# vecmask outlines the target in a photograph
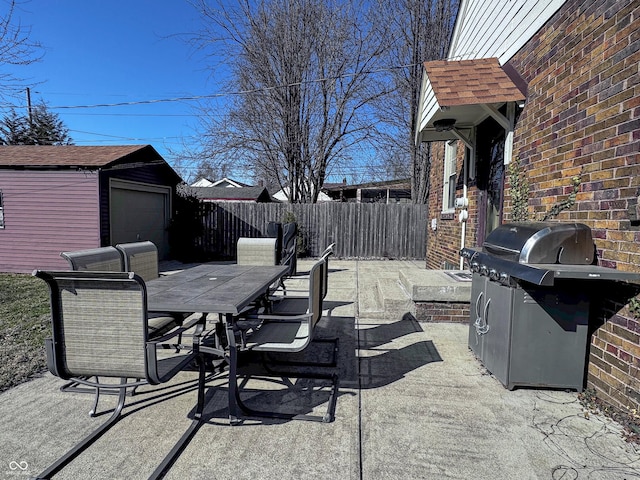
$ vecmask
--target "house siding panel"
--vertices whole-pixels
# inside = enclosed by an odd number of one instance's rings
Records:
[[[0,170],[0,188],[3,192],[5,221],[5,228],[0,230],[0,272],[30,273],[35,269],[66,269],[69,265],[58,255],[63,251],[99,247],[100,243],[98,224],[99,215],[98,190],[98,175],[94,172],[62,171]]]
[[[454,60],[497,57],[502,65],[507,62],[544,24],[565,2],[565,0],[540,0],[536,1],[526,0],[495,1],[479,0],[468,0],[463,2],[453,35],[448,58]]]

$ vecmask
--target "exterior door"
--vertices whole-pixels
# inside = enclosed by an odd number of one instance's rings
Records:
[[[486,236],[502,222],[504,175],[505,175],[504,156],[505,132],[503,128],[492,119],[488,119],[478,126],[477,135],[477,178],[479,193],[478,234],[478,244],[482,245]]]

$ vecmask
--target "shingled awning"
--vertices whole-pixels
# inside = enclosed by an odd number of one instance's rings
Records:
[[[424,62],[425,74],[423,80],[418,129],[416,141],[429,141],[450,140],[460,137],[452,132],[453,124],[459,133],[468,130],[490,116],[508,130],[510,120],[499,111],[501,107],[512,102],[523,102],[526,96],[522,88],[516,85],[517,78],[502,67],[497,58],[452,61],[447,60]]]

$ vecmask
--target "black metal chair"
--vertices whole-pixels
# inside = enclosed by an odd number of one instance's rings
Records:
[[[157,249],[152,242],[136,242],[138,243],[116,245],[75,251],[62,252],[60,256],[68,261],[70,268],[75,271],[92,271],[117,272],[134,271],[146,281],[158,277],[158,270]],[[148,326],[150,338],[160,337],[183,323],[184,315],[155,312],[148,314]],[[61,386],[61,391],[77,393],[95,393],[94,405],[88,414],[96,417],[100,391],[80,385],[78,382],[72,381]],[[107,393],[114,393],[108,389],[101,389]],[[129,393],[133,395],[136,388],[132,388]],[[97,376],[94,383],[99,383]],[[182,342],[179,337],[178,343]]]
[[[303,414],[263,411],[249,408],[240,396],[240,388],[237,392],[237,402],[241,409],[250,415],[264,417],[294,419],[329,422],[333,420],[338,383],[338,373],[323,373],[304,371],[283,371],[273,368],[274,366],[325,367],[335,367],[338,348],[338,339],[318,339],[316,340],[333,344],[332,360],[326,363],[312,362],[274,361],[267,355],[271,353],[296,353],[305,350],[315,339],[316,326],[322,315],[322,307],[325,278],[326,258],[322,258],[311,268],[308,297],[283,297],[281,301],[275,303],[269,313],[249,312],[243,317],[261,322],[247,336],[244,346],[246,351],[260,352],[269,375],[280,377],[330,380],[331,389],[326,413],[320,416]],[[252,375],[245,375],[246,381]]]
[[[70,380],[99,390],[105,388],[120,391],[117,406],[109,419],[43,472],[37,478],[49,478],[64,467],[120,420],[125,401],[127,389],[146,384],[155,385],[166,382],[197,358],[194,352],[157,355],[164,343],[185,330],[177,329],[162,337],[150,339],[148,325],[146,288],[143,279],[132,273],[56,271],[36,271],[33,275],[46,281],[50,290],[52,321],[52,337],[45,340],[48,368],[51,373],[65,380]],[[120,383],[100,383],[88,379],[102,377],[120,379]],[[204,365],[200,360],[200,382],[204,383]],[[128,379],[142,379],[132,382]]]
[[[133,272],[140,276],[145,282],[158,278],[159,274],[158,251],[156,245],[150,241],[143,241],[133,243],[117,244],[115,248],[121,253],[125,272]],[[163,312],[149,312],[149,327],[153,336],[159,336],[163,335],[172,329],[182,324],[187,315],[183,314]]]

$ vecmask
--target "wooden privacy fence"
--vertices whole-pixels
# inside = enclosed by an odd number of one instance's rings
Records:
[[[317,204],[251,203],[202,203],[201,208],[201,217],[204,228],[203,234],[197,240],[197,246],[204,254],[221,258],[234,258],[236,254],[236,244],[239,237],[257,237],[266,236],[268,222],[280,222],[295,221],[300,231],[298,239],[300,256],[317,257],[329,243],[336,242],[335,255],[341,258],[363,258],[424,259],[426,252],[428,205],[392,204],[321,203]]]

